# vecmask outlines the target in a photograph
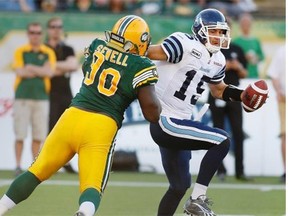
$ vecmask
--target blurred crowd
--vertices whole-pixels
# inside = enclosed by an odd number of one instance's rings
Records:
[[[237,17],[244,12],[252,12],[258,9],[253,1],[254,0],[224,0],[220,1],[210,0],[141,0],[7,0],[0,0],[0,11],[11,11],[34,12],[78,12],[82,13],[87,12],[99,12],[126,13],[128,12],[140,15],[143,14],[164,14],[180,16],[193,16],[203,9],[209,7],[225,10],[228,15],[232,17]]]

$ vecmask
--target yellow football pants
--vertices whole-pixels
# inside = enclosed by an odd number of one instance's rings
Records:
[[[80,184],[80,192],[82,192],[88,188],[94,188],[101,193],[103,192],[107,183],[112,162],[112,158],[115,145],[114,140],[118,129],[115,121],[111,118],[102,114],[84,111],[77,108],[71,107],[65,111],[47,138],[39,155],[29,169],[39,180],[44,181],[66,164],[78,152],[78,161]]]

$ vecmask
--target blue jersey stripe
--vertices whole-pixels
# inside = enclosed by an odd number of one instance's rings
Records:
[[[169,55],[167,60],[168,62],[172,62],[172,53],[170,47],[169,49],[170,45],[168,44],[163,42],[163,44],[162,44],[164,48],[168,53],[168,55]]]
[[[175,58],[175,54],[174,49],[175,51],[174,45],[172,44],[168,41],[164,40],[163,45],[166,50],[167,51],[169,55],[168,62],[173,62]]]
[[[217,83],[224,79],[225,75],[226,66],[224,66],[221,71],[217,74],[211,79],[211,83]]]
[[[163,44],[165,48],[168,52],[169,53],[169,57],[168,61],[173,63],[177,63],[181,61],[183,57],[183,49],[182,45],[178,39],[174,36],[172,36],[167,38],[166,38],[163,43]]]
[[[181,43],[175,36],[171,36],[170,38],[172,42],[173,39],[175,45],[177,49],[177,55],[176,53],[177,58],[176,58],[174,63],[180,62],[182,60],[183,54],[183,48]]]

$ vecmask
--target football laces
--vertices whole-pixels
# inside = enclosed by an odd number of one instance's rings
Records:
[[[263,97],[262,95],[259,95],[255,104],[253,107],[255,109],[257,109],[262,101]],[[257,98],[257,95],[256,96]]]

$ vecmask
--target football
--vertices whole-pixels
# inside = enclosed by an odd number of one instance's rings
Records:
[[[242,103],[243,107],[246,112],[252,112],[258,109],[265,103],[268,96],[268,88],[267,84],[264,80],[260,80],[250,84],[244,91],[243,94]]]

